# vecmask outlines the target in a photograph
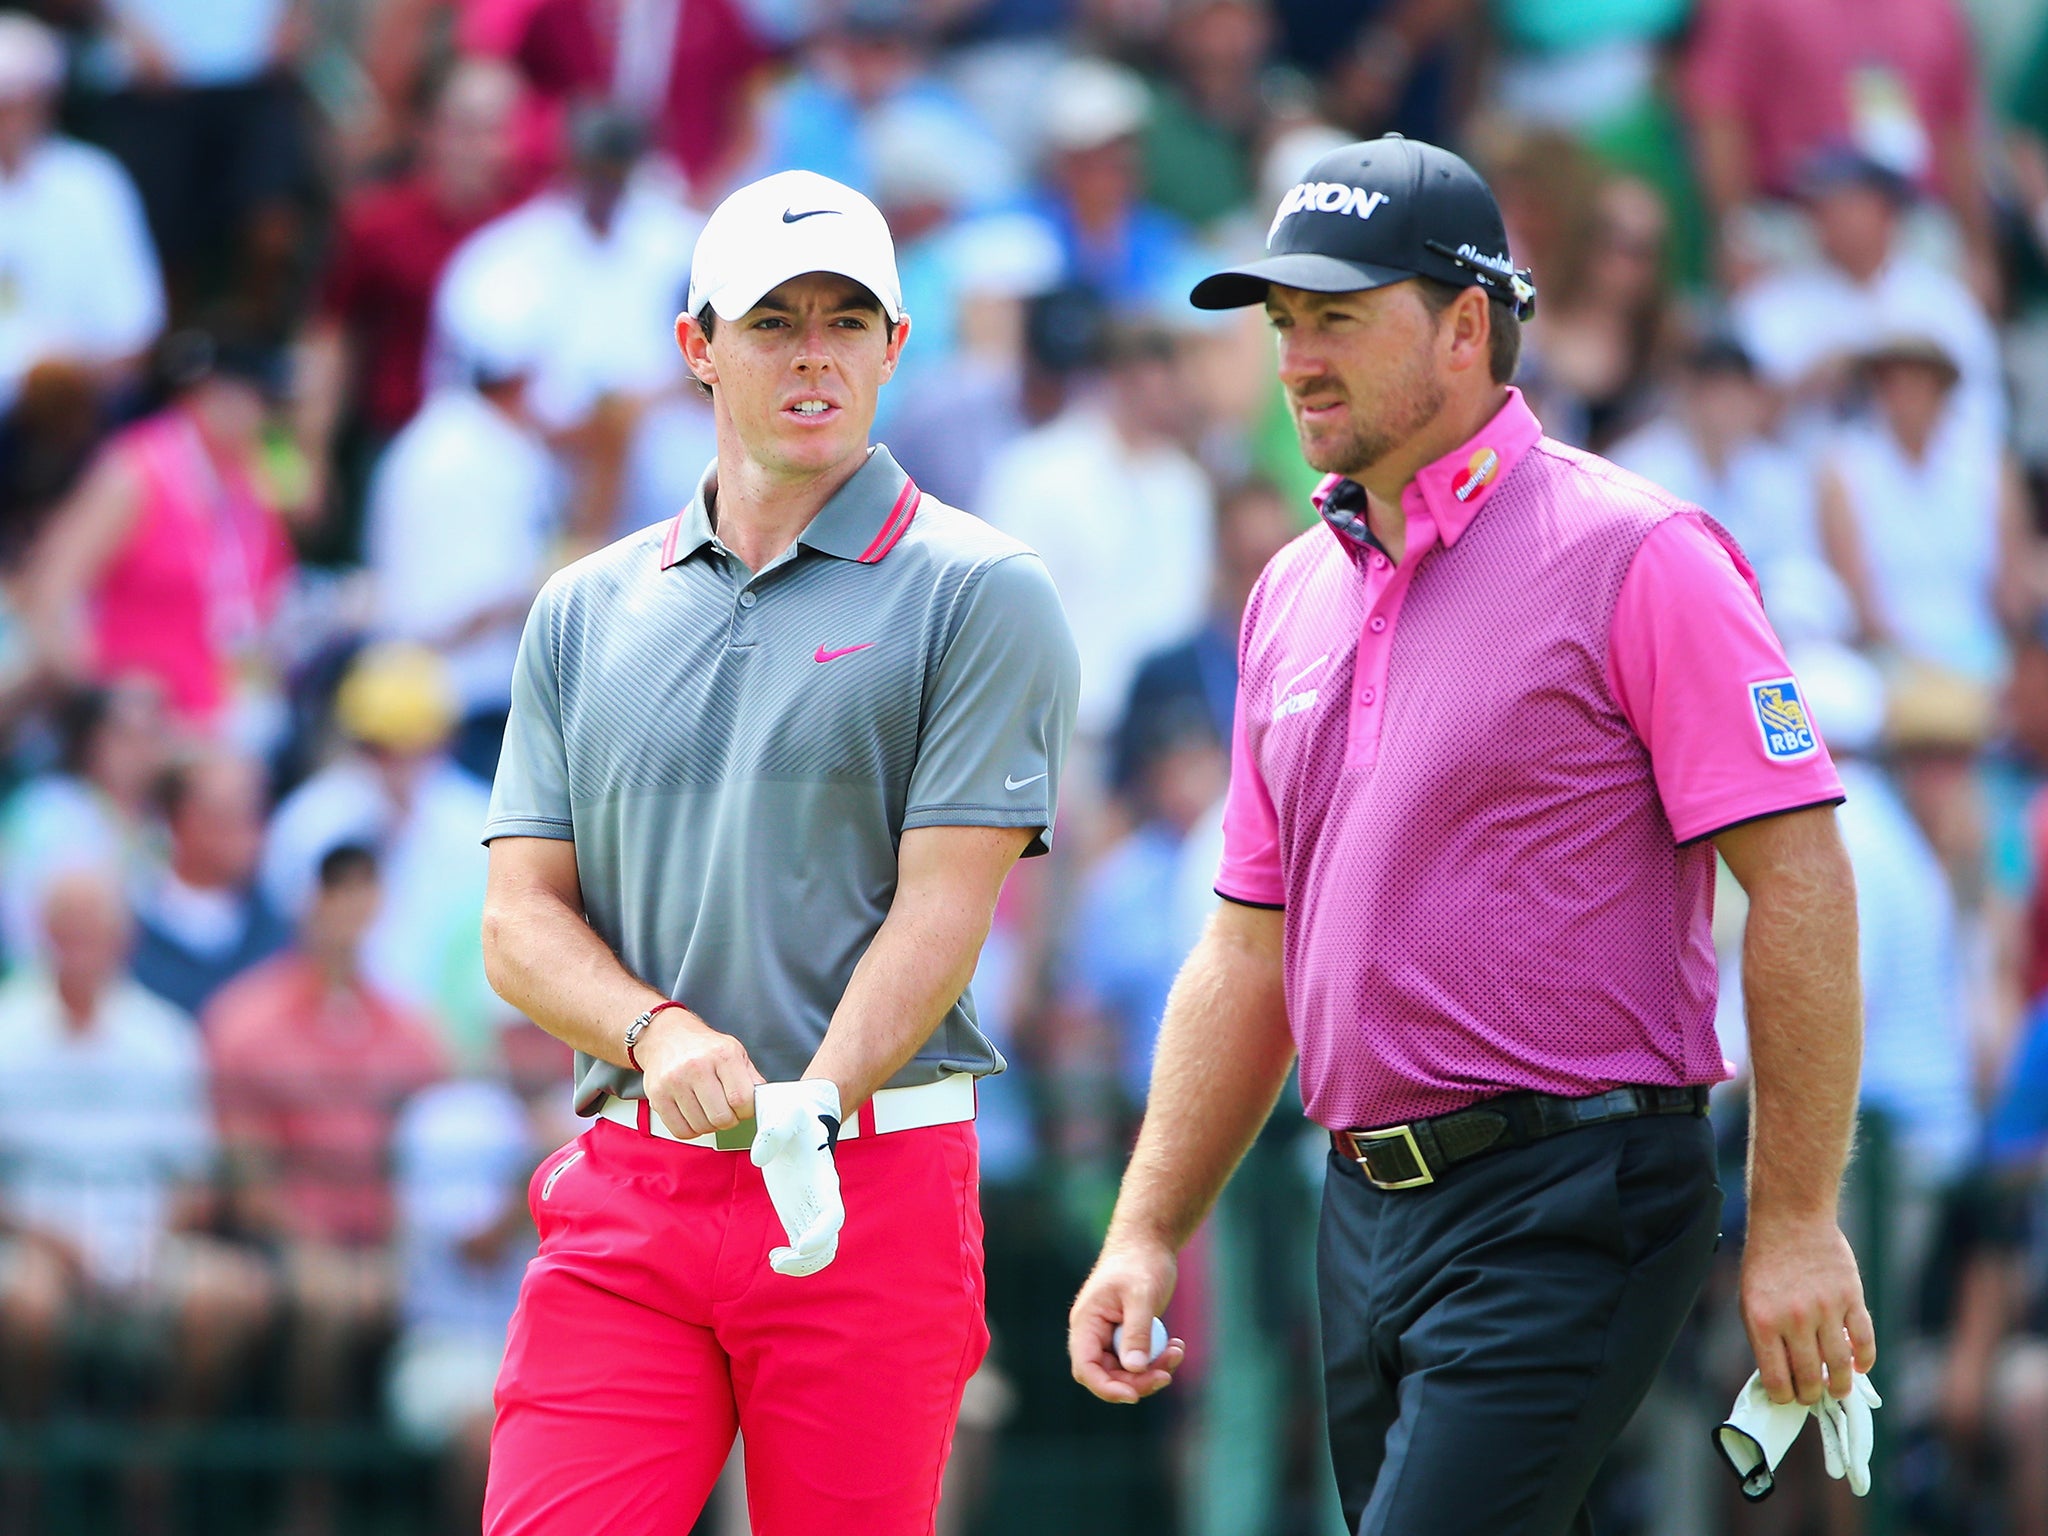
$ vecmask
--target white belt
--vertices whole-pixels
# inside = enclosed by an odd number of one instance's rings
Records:
[[[840,1140],[974,1120],[976,1112],[976,1077],[956,1072],[929,1084],[878,1090],[840,1130]],[[756,1122],[750,1117],[729,1130],[693,1137],[676,1136],[642,1099],[628,1099],[609,1094],[599,1103],[598,1115],[630,1128],[643,1129],[642,1110],[646,1110],[645,1130],[657,1137],[684,1144],[726,1150],[743,1150],[751,1146]]]

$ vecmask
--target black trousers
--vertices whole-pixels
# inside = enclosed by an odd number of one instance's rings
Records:
[[[1381,1192],[1349,1160],[1332,1154],[1321,1213],[1318,1266],[1330,1442],[1347,1524],[1360,1536],[1582,1536],[1592,1530],[1584,1502],[1596,1470],[1651,1385],[1705,1280],[1717,1240],[1721,1202],[1709,1124],[1700,1117],[1659,1117],[1600,1124],[1460,1165],[1431,1187]]]

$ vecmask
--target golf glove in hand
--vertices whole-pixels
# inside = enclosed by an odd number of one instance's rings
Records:
[[[1797,1401],[1782,1405],[1772,1402],[1762,1384],[1760,1374],[1754,1372],[1737,1397],[1729,1417],[1716,1431],[1716,1445],[1742,1480],[1743,1495],[1750,1500],[1761,1499],[1773,1489],[1776,1466],[1815,1410]]]
[[[845,1215],[833,1151],[842,1119],[838,1087],[827,1079],[757,1085],[755,1092],[756,1129],[751,1148],[752,1161],[762,1172],[767,1192],[789,1240],[788,1246],[774,1247],[769,1257],[771,1268],[781,1275],[810,1276],[833,1261]]]
[[[1866,1496],[1871,1486],[1870,1469],[1874,1429],[1873,1410],[1883,1402],[1865,1374],[1855,1373],[1851,1392],[1840,1400],[1826,1393],[1812,1411],[1822,1437],[1826,1469],[1830,1476],[1839,1479],[1846,1477],[1855,1496]]]

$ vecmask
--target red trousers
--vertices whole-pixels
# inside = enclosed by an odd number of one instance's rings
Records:
[[[484,1522],[485,1536],[687,1536],[740,1433],[754,1536],[928,1536],[964,1385],[987,1349],[975,1131],[971,1121],[843,1141],[836,1155],[847,1215],[835,1261],[810,1277],[780,1277],[768,1267],[768,1250],[786,1239],[748,1154],[675,1144],[601,1119],[537,1169],[528,1194],[542,1241],[523,1285],[500,1378]]]

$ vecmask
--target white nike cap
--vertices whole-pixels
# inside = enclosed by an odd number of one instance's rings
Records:
[[[774,174],[734,191],[714,209],[698,238],[693,256],[687,301],[688,314],[697,316],[707,303],[722,320],[737,320],[780,284],[810,272],[831,272],[862,284],[878,298],[892,324],[901,317],[902,297],[891,234],[879,209],[860,192],[814,172],[795,170]]]

